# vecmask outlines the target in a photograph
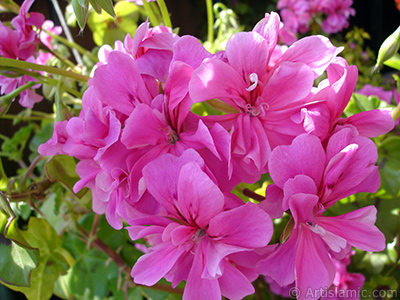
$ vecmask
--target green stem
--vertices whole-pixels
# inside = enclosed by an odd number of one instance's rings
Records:
[[[64,55],[57,51],[56,50],[47,48],[47,46],[43,45],[46,47],[46,51],[48,51],[53,55],[59,60],[66,65],[70,67],[76,71],[76,65],[71,61],[65,57],[64,56]]]
[[[159,25],[159,24],[158,20],[153,11],[151,7],[147,1],[148,0],[143,0],[143,6],[148,16],[149,16],[150,22],[151,23],[153,27]]]
[[[3,119],[15,119],[29,121],[35,121],[50,120],[54,120],[54,118],[46,117],[32,116],[28,117],[24,117],[17,115],[12,115],[8,114],[1,117]]]
[[[5,1],[1,1],[4,3],[0,3],[0,10],[5,10],[5,12],[12,12],[18,15],[20,8],[17,4],[12,1],[7,1],[7,0]]]
[[[214,27],[213,29],[214,21],[213,8],[213,4],[212,0],[206,0],[207,11],[208,29],[208,42],[212,45],[214,41]]]
[[[68,40],[61,36],[57,35],[54,34],[46,30],[45,30],[41,29],[48,34],[57,41],[62,43],[70,48],[74,48],[75,49],[80,53],[89,57],[92,61],[97,62],[98,60],[98,58],[93,54],[89,51],[78,44],[77,43],[68,41]]]
[[[38,64],[24,61],[16,60],[3,57],[0,57],[0,66],[13,67],[24,69],[30,69],[38,71],[44,71],[50,73],[68,77],[80,81],[86,82],[91,78],[88,76],[57,68]]]
[[[40,83],[43,84],[47,84],[56,87],[58,82],[59,81],[53,78],[44,76],[37,72],[29,71],[30,70],[21,69],[13,68],[15,69],[11,69],[8,71],[16,72],[20,74],[27,75],[38,80],[38,82],[34,84]],[[82,98],[83,94],[78,91],[77,90],[65,87],[64,90],[78,98]],[[6,74],[2,75],[5,76],[5,75]]]
[[[165,0],[157,0],[157,3],[161,11],[161,12],[165,26],[170,27],[172,30],[172,25],[171,20],[169,15],[168,10],[164,1]]]
[[[0,96],[0,101],[9,102],[10,102],[22,92],[28,89],[37,84],[37,82],[35,82],[31,81],[27,83],[14,90],[14,91],[8,94],[1,97]]]

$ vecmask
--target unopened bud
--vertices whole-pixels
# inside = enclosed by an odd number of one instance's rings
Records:
[[[383,63],[393,57],[398,51],[400,47],[400,26],[399,26],[394,33],[393,33],[384,41],[379,50],[378,55],[377,62],[375,68],[377,68],[381,67]]]

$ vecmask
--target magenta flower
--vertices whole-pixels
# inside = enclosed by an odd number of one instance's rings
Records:
[[[379,87],[373,86],[369,84],[365,84],[362,88],[362,89],[354,91],[359,94],[361,94],[367,96],[375,96],[382,100],[383,100],[389,104],[390,104],[392,99],[394,95],[394,92],[392,91],[386,91],[381,87]]]
[[[198,162],[198,155],[193,151],[187,150],[180,159],[168,154],[160,157],[146,166],[143,171],[146,187],[164,209],[156,216],[136,220],[128,230],[132,239],[136,239],[150,235],[161,235],[161,242],[151,247],[148,252],[139,259],[133,268],[131,274],[137,284],[153,285],[163,277],[172,282],[173,288],[182,280],[187,281],[182,299],[220,299],[222,295],[232,299],[240,299],[254,292],[253,287],[246,275],[240,271],[241,260],[233,255],[234,265],[230,259],[230,255],[243,252],[252,252],[254,248],[263,247],[269,242],[272,232],[272,223],[270,217],[254,204],[248,203],[229,210],[224,210],[224,195],[210,178],[203,171]]]
[[[329,16],[322,22],[321,26],[322,30],[328,33],[336,33],[349,26],[348,20],[350,16],[355,16],[355,10],[351,7],[354,1],[350,0],[324,0],[324,7],[321,9],[323,13],[327,14]]]
[[[29,10],[34,0],[25,0],[21,7],[18,15],[12,19],[11,23],[14,29],[12,29],[4,25],[0,21],[0,56],[8,58],[22,60],[30,62],[35,62],[35,55],[36,49],[39,43],[38,35],[36,31],[41,27],[44,21],[44,17],[42,14],[33,12],[28,13]],[[11,77],[0,76],[0,94],[7,94],[28,82],[37,80],[29,76],[25,75],[20,77],[10,76]],[[28,108],[32,108],[34,104],[39,102],[44,98],[33,91],[41,86],[37,84],[30,89],[23,91],[20,95],[19,103],[23,106]]]
[[[170,65],[173,55],[173,51],[174,43],[180,39],[178,35],[174,34],[170,28],[163,26],[157,26],[153,28],[149,28],[149,23],[147,20],[138,27],[133,38],[128,33],[126,36],[123,43],[120,41],[115,41],[114,50],[109,45],[105,45],[100,48],[98,56],[100,61],[98,64],[99,66],[107,63],[109,54],[113,51],[119,51],[130,55],[135,61],[139,69],[141,74],[149,75],[157,79],[161,82],[164,82],[168,75]]]
[[[279,285],[284,286],[294,282],[300,291],[299,299],[319,299],[322,295],[317,293],[307,295],[308,290],[317,291],[329,286],[333,283],[335,276],[335,268],[328,251],[334,254],[347,253],[350,245],[366,251],[382,251],[385,247],[385,237],[374,225],[376,218],[376,208],[372,206],[362,208],[340,216],[328,217],[322,215],[324,209],[319,203],[318,195],[305,193],[295,193],[289,199],[289,207],[292,214],[294,224],[289,237],[283,244],[277,246],[272,254],[258,264],[258,270],[275,280]]]
[[[282,144],[289,144],[295,136],[304,132],[303,127],[291,120],[291,116],[301,109],[308,101],[308,96],[312,95],[312,88],[314,79],[321,75],[341,49],[334,47],[325,37],[317,36],[302,39],[294,44],[285,52],[271,69],[268,68],[270,59],[276,45],[279,27],[279,17],[275,14],[267,15],[266,20],[256,27],[254,32],[243,32],[233,35],[226,45],[226,56],[227,62],[214,58],[207,58],[198,69],[194,71],[189,87],[190,95],[195,102],[218,99],[224,103],[227,114],[222,116],[211,116],[204,119],[209,123],[218,122],[231,132],[232,167],[243,176],[242,180],[246,182],[253,182],[259,179],[260,175],[267,172],[267,165],[271,149]]]
[[[319,137],[322,141],[326,141],[333,133],[343,127],[355,127],[360,136],[375,137],[386,133],[394,127],[394,123],[391,114],[391,109],[377,109],[356,114],[346,118],[341,117],[343,111],[348,104],[354,90],[356,84],[358,72],[356,66],[349,66],[343,58],[337,56],[327,69],[328,78],[320,83],[319,89],[310,100],[310,104],[304,106],[297,114],[292,116],[292,120],[297,123],[303,123],[305,131]]]
[[[54,25],[53,21],[49,20],[47,20],[43,23],[42,28],[43,29],[52,33],[52,34],[59,35],[62,33],[62,29],[61,26],[54,26]],[[52,42],[52,37],[46,32],[45,32],[42,30],[39,35],[39,37],[42,43],[48,47],[50,49],[57,49],[56,45],[52,45],[51,40]]]
[[[324,290],[321,299],[326,300],[332,299],[337,300],[343,299],[356,300],[360,300],[361,290],[365,281],[364,275],[357,273],[351,273],[347,272],[347,267],[350,263],[350,256],[356,252],[353,251],[347,255],[343,259],[339,259],[332,257],[333,262],[336,270],[335,276],[332,287],[330,289]]]
[[[271,155],[270,165],[270,175],[275,183],[267,187],[267,201],[282,201],[282,207],[285,212],[289,207],[288,201],[291,195],[299,193],[311,193],[319,196],[320,202],[326,209],[339,200],[359,192],[376,192],[380,184],[378,169],[375,165],[377,158],[377,152],[375,144],[367,138],[358,136],[356,131],[345,127],[330,138],[325,151],[319,139],[312,135],[303,134],[295,138],[290,146],[281,146],[276,148]],[[276,192],[268,194],[269,190],[280,189],[281,193]]]
[[[379,174],[375,164],[377,157],[376,148],[373,142],[367,138],[358,136],[357,131],[345,128],[333,135],[329,140],[325,151],[319,139],[312,135],[304,134],[295,138],[290,146],[279,146],[272,152],[269,164],[271,177],[274,181],[274,185],[269,185],[266,192],[267,202],[283,201],[283,211],[289,209],[293,217],[285,235],[290,237],[283,244],[276,246],[275,252],[259,263],[258,270],[269,276],[281,286],[285,286],[295,281],[302,294],[299,299],[304,299],[308,288],[315,290],[330,286],[334,280],[335,270],[328,252],[338,255],[346,254],[352,246],[368,251],[380,251],[385,248],[385,240],[383,235],[374,225],[376,217],[376,208],[371,206],[359,209],[337,217],[326,217],[322,215],[326,208],[343,198],[358,192],[375,192],[379,187]],[[321,295],[310,298],[318,299]]]

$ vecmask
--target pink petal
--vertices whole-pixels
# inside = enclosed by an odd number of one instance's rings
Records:
[[[204,279],[201,275],[203,271],[204,263],[203,265],[204,255],[200,248],[195,253],[193,264],[190,270],[189,274],[184,291],[182,300],[221,300],[221,293],[218,281],[217,279]]]
[[[297,250],[296,248],[297,240],[297,229],[291,233],[291,235],[288,240],[282,244],[280,244],[276,247],[274,252],[265,259],[261,260],[257,265],[257,271],[272,278],[275,281],[281,286],[285,286],[294,282],[296,278],[295,269],[296,254]]]
[[[230,299],[241,299],[248,295],[254,294],[254,287],[249,281],[246,276],[230,263],[225,260],[223,261],[224,267],[224,272],[222,276],[218,278],[218,280],[222,295]]]
[[[146,165],[143,169],[143,176],[145,180],[147,188],[157,201],[158,201],[171,213],[176,212],[175,202],[177,198],[178,178],[182,166],[189,162],[196,163],[201,166],[204,166],[204,162],[197,152],[192,149],[187,149],[179,158],[171,154],[164,154]]]
[[[197,163],[189,162],[182,167],[180,171],[177,188],[177,194],[178,198],[179,210],[183,218],[190,224],[195,224],[202,229],[205,229],[211,219],[219,213],[221,212],[224,204],[224,198],[222,193],[211,179],[202,171]]]
[[[309,177],[305,175],[299,174],[301,175],[296,175],[294,178],[288,179],[284,185],[283,189],[284,195],[282,206],[282,208],[285,212],[289,207],[289,201],[290,197],[298,193],[307,194],[317,195],[318,193],[317,187],[314,181]]]
[[[253,73],[257,74],[260,80],[266,72],[266,69],[268,65],[269,55],[269,45],[266,39],[265,39],[259,34],[255,32],[239,32],[232,36],[227,43],[226,48],[226,54],[228,58],[230,66],[232,66],[238,73],[242,75],[244,79],[250,87],[251,83],[249,76]]]
[[[243,99],[248,99],[249,93],[246,89],[248,87],[240,74],[233,68],[229,65],[215,58],[210,58],[204,60],[200,67],[195,70],[189,85],[189,89],[190,95],[194,102],[199,102],[212,99],[217,98],[238,109],[237,105],[235,104],[235,100],[239,103],[243,101]]]
[[[156,110],[152,110],[149,106],[144,104],[139,104],[133,111],[125,123],[125,127],[122,132],[121,139],[122,143],[128,148],[136,148],[151,145],[153,146],[159,144],[163,143],[167,143],[166,137],[163,131],[163,129],[167,127],[166,123],[162,122],[156,113]]]
[[[321,36],[309,36],[301,39],[294,43],[281,57],[280,62],[286,61],[295,62],[299,62],[303,63],[307,65],[313,70],[314,74],[314,78],[319,77],[325,70],[333,60],[339,52],[340,53],[344,48],[338,48],[332,45],[332,44],[328,38]]]
[[[131,271],[131,275],[133,278],[135,283],[149,286],[153,285],[159,281],[173,266],[178,259],[183,253],[176,246],[169,244],[159,244],[151,249],[151,252],[144,255],[139,258],[133,267]]]
[[[268,213],[271,217],[272,218],[281,218],[283,214],[282,204],[283,198],[283,190],[274,184],[271,184],[267,186],[265,194],[266,194],[266,199],[261,201],[258,205],[262,209]]]
[[[135,106],[140,103],[145,103],[150,104],[152,98],[144,83],[134,60],[124,53],[118,51],[114,51],[110,53],[108,60],[108,64],[101,66],[96,69],[94,76],[91,82],[95,89],[96,95],[104,103],[109,105],[118,111],[128,116]],[[114,100],[118,98],[118,102]]]
[[[219,241],[229,245],[244,247],[248,249],[263,247],[267,245],[272,235],[272,222],[270,217],[254,203],[249,202],[244,205],[219,214],[210,220],[209,226],[207,233],[209,236],[220,237]],[[240,222],[240,226],[236,225]]]
[[[393,129],[394,125],[394,121],[391,115],[391,109],[377,109],[375,110],[367,111],[355,114],[344,120],[344,124],[351,124],[357,128],[357,130],[361,136],[369,137],[370,138],[379,136],[388,132]]]
[[[296,259],[296,272],[297,278],[296,285],[301,292],[298,299],[319,299],[321,295],[316,292],[311,293],[307,296],[307,291],[317,291],[322,288],[329,287],[332,283],[335,276],[335,268],[329,256],[325,246],[321,238],[316,234],[305,228],[301,228],[299,231]]]
[[[361,208],[346,214],[334,217],[325,217],[321,216],[315,219],[325,230],[330,232],[345,239],[353,246],[365,251],[381,251],[386,247],[385,242],[385,237],[374,224],[376,219],[376,208],[373,206],[366,206],[368,207]]]
[[[204,47],[199,41],[198,39],[190,35],[186,35],[181,37],[174,45],[173,61],[182,61],[190,66],[194,69],[198,68],[204,59],[212,56]]]
[[[271,177],[277,186],[283,188],[284,183],[289,179],[301,174],[306,175],[313,179],[316,185],[319,186],[324,168],[325,160],[325,152],[319,139],[315,136],[306,134],[302,134],[294,139],[290,146],[280,146],[275,148],[271,154],[269,162],[269,169]]]
[[[282,62],[272,75],[266,85],[261,96],[268,105],[270,110],[280,110],[288,106],[292,106],[304,98],[310,93],[314,79],[312,70],[307,65],[300,63]]]

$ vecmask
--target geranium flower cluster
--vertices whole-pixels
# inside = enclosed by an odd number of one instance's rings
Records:
[[[49,58],[54,55],[38,50],[40,42],[50,49],[53,48],[50,35],[43,31],[39,32],[41,28],[48,30],[56,34],[60,34],[62,30],[59,26],[54,27],[54,23],[50,20],[46,20],[43,14],[35,12],[28,12],[34,0],[26,0],[22,4],[18,15],[12,19],[11,24],[13,28],[8,27],[0,21],[0,56],[2,57],[36,63],[44,65]],[[16,76],[11,72],[5,72],[0,74],[0,94],[8,94],[28,82],[37,81],[36,79],[28,75]],[[39,102],[44,98],[40,95],[35,93],[35,89],[39,88],[42,85],[38,83],[31,88],[23,91],[20,95],[19,103],[24,107],[32,108],[34,104]]]
[[[321,29],[328,34],[336,33],[349,26],[348,20],[350,16],[354,16],[356,11],[352,8],[353,0],[302,0],[298,1],[292,0],[279,0],[277,6],[280,11],[284,24],[281,36],[282,41],[287,44],[291,44],[297,40],[297,33],[303,34],[310,30],[310,26],[314,19],[323,18],[320,22]]]
[[[301,39],[285,50],[277,46],[280,24],[279,16],[272,12],[259,22],[252,31],[237,33],[230,38],[224,51],[212,54],[193,36],[178,36],[166,27],[149,28],[148,21],[139,26],[134,37],[126,36],[125,41],[102,47],[99,53],[100,60],[82,100],[82,110],[78,116],[55,124],[53,137],[38,149],[42,155],[66,154],[79,159],[76,170],[81,179],[74,186],[75,193],[85,186],[92,190],[93,211],[104,215],[113,228],[120,229],[126,224],[132,240],[145,238],[149,247],[142,250],[146,252],[133,267],[131,274],[137,284],[152,285],[164,277],[175,287],[182,281],[186,281],[183,299],[239,299],[255,292],[251,283],[262,274],[281,287],[295,285],[300,291],[299,299],[318,299],[306,295],[307,288],[329,287],[342,279],[335,279],[336,265],[350,253],[352,246],[368,251],[379,251],[385,248],[384,236],[375,226],[376,211],[375,207],[365,207],[340,216],[324,216],[325,210],[341,199],[358,192],[376,192],[379,187],[376,146],[369,138],[383,134],[393,128],[393,121],[388,110],[368,111],[345,118],[340,117],[353,92],[357,78],[357,68],[349,65],[338,55],[342,49],[334,46],[325,36],[313,36]],[[230,192],[239,182],[254,183],[265,173],[269,173],[274,183],[267,186],[266,199],[257,204],[243,201]],[[284,212],[292,216],[280,244],[269,245],[273,231],[272,218],[280,218]],[[193,113],[192,108],[203,103],[213,106],[218,114],[202,116]],[[328,76],[317,85],[313,84],[324,74]]]

